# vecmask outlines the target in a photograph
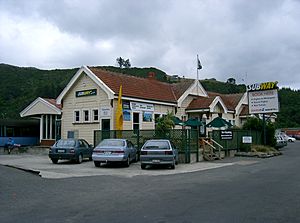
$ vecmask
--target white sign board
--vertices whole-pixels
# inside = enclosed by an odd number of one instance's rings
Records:
[[[272,90],[256,91],[250,91],[248,92],[249,106],[249,113],[252,114],[257,114],[270,113],[279,112],[278,92],[276,88]]]
[[[101,107],[100,110],[100,117],[111,117],[112,114],[111,109],[110,107]]]
[[[251,144],[252,142],[252,136],[243,136],[242,138],[242,142],[245,144]]]
[[[152,104],[141,103],[135,102],[130,102],[130,104],[132,111],[150,111],[148,112],[154,111],[154,105]]]

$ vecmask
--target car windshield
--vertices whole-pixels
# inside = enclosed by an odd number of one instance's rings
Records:
[[[57,147],[74,147],[76,143],[75,144],[75,140],[67,139],[69,140],[59,140],[56,144]]]
[[[98,146],[101,147],[121,147],[125,146],[125,141],[121,140],[103,140],[103,142],[102,140]]]
[[[146,143],[144,147],[144,149],[150,149],[157,150],[155,149],[162,150],[168,150],[170,149],[168,141],[150,141],[146,142]]]

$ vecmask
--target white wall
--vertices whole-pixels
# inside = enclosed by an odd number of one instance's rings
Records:
[[[101,128],[100,115],[100,111],[101,107],[111,107],[110,102],[106,93],[93,82],[88,76],[83,73],[78,79],[71,89],[67,93],[63,98],[62,119],[62,138],[67,138],[67,131],[78,131],[78,137],[86,139],[89,143],[93,143],[94,134],[94,130],[98,130]],[[83,122],[83,110],[90,110],[90,120],[92,117],[92,109],[99,109],[99,122],[90,122],[74,123],[74,110],[79,110],[81,115],[81,119]],[[76,91],[89,90],[91,89],[97,89],[97,95],[93,96],[76,97],[75,94]]]

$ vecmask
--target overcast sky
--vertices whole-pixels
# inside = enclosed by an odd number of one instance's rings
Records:
[[[289,86],[296,89],[300,89],[300,0],[294,0],[142,0],[8,0],[0,0],[0,62],[20,66],[29,66],[46,69],[79,67],[83,65],[116,65],[116,57],[129,58],[133,67],[155,67],[164,71],[168,74],[175,74],[192,78],[196,78],[197,71],[196,60],[198,53],[203,67],[199,72],[200,79],[213,78],[224,81],[231,77],[235,78],[237,82],[249,84],[270,81],[278,81],[280,86]]]

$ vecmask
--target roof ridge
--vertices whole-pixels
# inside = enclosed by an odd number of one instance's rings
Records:
[[[156,81],[162,84],[170,85],[170,83],[160,81],[156,79],[150,79],[146,77],[141,77],[129,74],[123,73],[112,71],[97,67],[88,66],[88,67],[91,71],[93,69],[102,71],[107,73],[110,74],[118,76],[124,76],[132,78],[140,79],[143,80]]]

